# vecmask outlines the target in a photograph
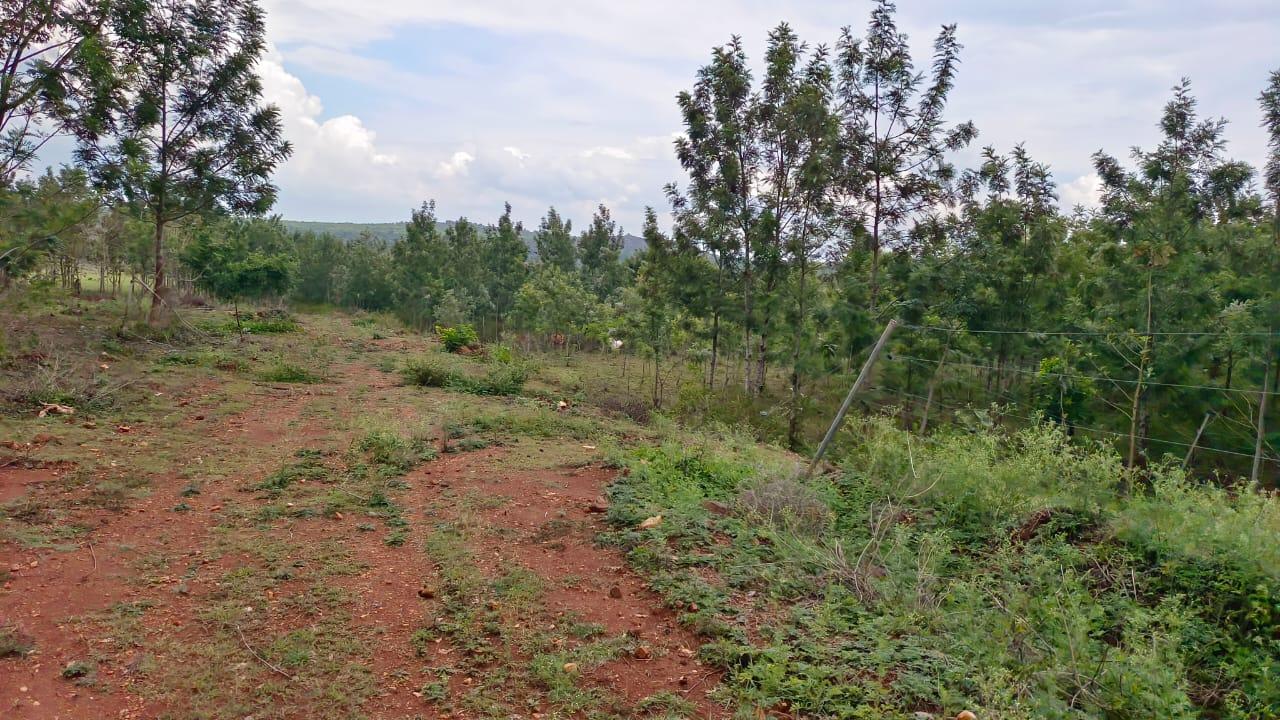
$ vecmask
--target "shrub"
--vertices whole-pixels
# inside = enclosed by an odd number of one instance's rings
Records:
[[[1280,511],[1275,496],[1246,488],[1226,491],[1189,482],[1177,466],[1153,466],[1151,487],[1135,495],[1124,481],[1127,472],[1110,449],[1072,447],[1054,427],[1033,428],[1013,434],[944,432],[925,440],[896,429],[889,419],[871,419],[854,428],[841,475],[799,484],[731,453],[676,444],[633,451],[622,460],[628,470],[609,488],[611,535],[671,606],[688,609],[681,621],[717,640],[703,656],[723,668],[726,692],[747,707],[786,706],[790,714],[820,717],[907,717],[922,708],[944,717],[969,708],[982,717],[1210,717],[1240,719],[1275,716],[1280,700],[1274,669],[1280,666],[1280,556],[1272,539],[1280,530]],[[660,514],[664,520],[653,530],[636,531],[642,519]],[[741,512],[728,514],[724,501],[735,498]]]
[[[520,393],[527,379],[528,371],[523,365],[513,364],[494,366],[480,379],[466,379],[459,377],[457,380],[459,387],[465,391],[482,395],[516,395]]]
[[[438,325],[435,330],[446,351],[455,353],[464,348],[471,348],[479,345],[479,338],[475,329],[470,324],[460,324],[452,327]]]
[[[451,366],[440,358],[426,356],[407,360],[401,370],[401,374],[407,384],[425,387],[444,387],[448,385],[455,372]]]

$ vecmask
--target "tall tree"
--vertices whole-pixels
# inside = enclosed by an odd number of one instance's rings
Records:
[[[572,222],[563,219],[555,208],[551,207],[540,223],[539,228],[535,233],[535,245],[540,264],[553,266],[568,274],[576,273],[576,253],[572,233]]]
[[[0,4],[0,188],[9,185],[17,172],[26,168],[44,144],[69,124],[85,129],[101,129],[106,119],[104,103],[111,94],[114,76],[113,59],[102,32],[111,4],[108,0],[13,0]]]
[[[523,224],[512,220],[510,203],[507,203],[495,229],[486,235],[484,251],[484,267],[487,273],[487,290],[494,314],[500,323],[506,320],[514,307],[515,295],[528,276],[528,247],[523,238]]]
[[[959,50],[955,25],[945,25],[935,40],[930,78],[915,69],[905,34],[898,29],[894,16],[896,6],[888,0],[878,0],[873,10],[865,39],[856,39],[849,27],[844,28],[835,50],[836,99],[843,126],[843,152],[845,160],[841,181],[842,207],[850,238],[863,238],[869,257],[869,301],[873,314],[881,301],[881,251],[898,243],[911,219],[945,201],[955,171],[945,154],[966,146],[976,135],[976,128],[969,121],[949,128],[943,116],[957,70]]]
[[[1094,157],[1095,168],[1103,182],[1101,231],[1110,243],[1108,271],[1094,296],[1098,320],[1112,320],[1113,328],[1128,331],[1113,342],[1110,349],[1121,357],[1135,377],[1128,398],[1128,463],[1136,464],[1145,447],[1153,411],[1177,398],[1165,384],[1180,382],[1188,369],[1200,364],[1213,347],[1209,336],[1196,336],[1177,342],[1161,342],[1162,333],[1196,331],[1212,325],[1223,307],[1210,281],[1215,259],[1206,251],[1212,223],[1217,219],[1212,209],[1225,197],[1245,190],[1233,173],[1223,171],[1236,165],[1223,160],[1225,119],[1199,119],[1189,82],[1184,79],[1173,91],[1160,119],[1161,141],[1153,150],[1133,149],[1136,171],[1126,170],[1118,160],[1099,151]]]
[[[620,262],[620,256],[623,244],[623,233],[614,221],[608,208],[601,203],[593,215],[591,224],[579,237],[577,247],[579,266],[584,285],[603,300],[623,283],[623,268]]]
[[[396,313],[407,323],[418,328],[429,327],[434,321],[435,306],[445,291],[445,283],[441,275],[447,250],[438,227],[434,201],[427,201],[411,212],[410,221],[406,224],[404,237],[391,247],[395,270]]]
[[[718,261],[720,288],[733,275],[740,292],[745,366],[751,368],[752,339],[756,329],[756,266],[754,250],[761,223],[760,187],[766,181],[761,170],[761,135],[748,60],[740,38],[735,36],[727,45],[713,49],[711,62],[699,70],[693,91],[682,91],[678,96],[685,132],[676,142],[676,154],[689,179],[687,190],[679,199],[679,213],[696,226]],[[749,392],[754,388],[751,372],[743,372],[743,388]],[[720,315],[715,315],[717,341]]]
[[[112,30],[121,56],[129,60],[119,101],[114,104],[110,133],[101,136],[90,128],[82,132],[78,156],[105,188],[146,213],[153,225],[154,275],[149,323],[166,324],[170,309],[165,258],[165,232],[168,225],[190,215],[215,211],[261,215],[275,202],[276,189],[269,180],[274,169],[292,150],[283,138],[278,108],[262,103],[262,86],[255,69],[265,46],[264,16],[257,0],[162,0],[150,3],[122,6],[114,17]]]

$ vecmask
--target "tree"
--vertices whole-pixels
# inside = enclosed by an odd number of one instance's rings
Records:
[[[404,237],[392,246],[391,252],[394,263],[395,309],[400,318],[413,327],[426,328],[434,324],[436,306],[446,289],[446,283],[442,276],[447,255],[447,247],[438,228],[434,201],[427,201],[411,213],[410,221],[406,224]]]
[[[346,246],[339,238],[327,233],[316,233],[308,231],[293,234],[292,241],[298,264],[296,275],[297,280],[294,289],[294,297],[304,302],[315,303],[335,303],[338,299],[337,279],[346,257]]]
[[[271,221],[229,221],[206,225],[183,250],[180,258],[183,264],[195,272],[197,286],[220,299],[234,303],[236,323],[240,327],[239,302],[247,299],[285,296],[293,286],[297,264],[296,259],[283,247],[286,233],[277,218]]]
[[[515,295],[528,276],[528,247],[523,238],[523,225],[519,222],[513,222],[511,215],[511,205],[507,203],[494,231],[488,233],[484,239],[483,264],[486,271],[487,291],[494,314],[501,323],[506,319],[514,307]]]
[[[640,261],[635,284],[624,292],[623,299],[628,324],[634,328],[633,336],[651,352],[654,362],[654,371],[651,399],[654,408],[661,406],[661,386],[660,379],[662,363],[670,347],[674,310],[671,304],[673,275],[668,265],[673,259],[670,241],[658,227],[656,214],[652,208],[646,208],[642,235],[646,246]]]
[[[81,128],[101,128],[105,119],[104,104],[113,88],[114,62],[102,32],[111,4],[108,0],[14,0],[0,5],[0,188],[9,186],[18,172],[26,168],[42,147],[68,124]]]
[[[863,238],[869,257],[869,302],[873,315],[879,305],[881,292],[880,267],[882,249],[900,242],[903,228],[913,217],[934,207],[948,197],[948,185],[956,174],[945,153],[965,147],[976,135],[975,126],[967,122],[948,129],[943,115],[958,65],[959,46],[955,25],[945,25],[935,40],[929,85],[922,87],[926,75],[915,70],[905,34],[899,31],[894,18],[895,5],[887,0],[878,0],[873,10],[865,40],[856,39],[846,26],[836,47],[836,100],[843,126],[842,149],[844,164],[840,187],[843,214],[851,238]]]
[[[535,245],[539,262],[544,265],[554,266],[566,273],[575,273],[577,262],[574,243],[572,237],[572,223],[562,218],[552,206],[540,223],[539,228],[535,233]]]
[[[583,285],[592,290],[602,301],[623,284],[624,270],[620,262],[620,255],[623,244],[623,233],[612,219],[610,212],[605,205],[600,204],[593,216],[591,224],[579,237],[577,245],[577,254]]]
[[[513,314],[520,326],[524,329],[544,335],[562,334],[566,336],[580,334],[600,309],[592,293],[582,287],[577,277],[565,272],[555,264],[543,264],[534,269],[529,278],[516,294]]]
[[[50,169],[34,180],[18,182],[11,190],[0,189],[0,289],[7,289],[13,279],[35,271],[43,260],[51,256],[58,257],[58,273],[64,287],[71,287],[75,277],[74,244],[81,239],[100,209],[100,198],[87,184],[87,178],[82,170],[65,166],[55,173]]]
[[[81,128],[78,159],[93,172],[98,181],[117,198],[144,212],[153,224],[154,275],[149,323],[165,324],[170,312],[165,260],[165,231],[169,224],[191,215],[212,212],[262,214],[275,202],[276,188],[268,181],[273,170],[292,150],[283,138],[278,108],[261,103],[262,87],[255,70],[265,46],[263,13],[256,0],[164,0],[152,3],[123,5],[113,19],[113,32],[120,55],[130,61],[122,79],[124,90],[113,105],[110,132],[102,136],[91,128]]]

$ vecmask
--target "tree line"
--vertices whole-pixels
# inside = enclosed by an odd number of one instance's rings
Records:
[[[25,42],[42,53],[19,68],[6,66],[0,102],[6,142],[0,270],[5,280],[36,272],[78,283],[81,264],[98,268],[99,287],[119,289],[126,273],[163,309],[170,286],[198,287],[223,297],[269,296],[393,313],[416,329],[472,322],[489,338],[517,333],[532,344],[620,346],[651,359],[651,401],[677,408],[722,407],[797,449],[808,444],[887,320],[902,321],[866,402],[898,407],[902,424],[924,431],[940,415],[978,424],[1045,418],[1077,437],[1115,442],[1132,466],[1172,453],[1199,467],[1249,470],[1252,457],[1276,458],[1280,435],[1266,431],[1266,401],[1280,385],[1276,326],[1280,262],[1280,71],[1263,80],[1259,102],[1270,149],[1262,172],[1227,155],[1223,119],[1202,117],[1189,82],[1179,82],[1158,119],[1159,141],[1121,158],[1099,150],[1092,160],[1103,189],[1096,207],[1061,210],[1052,171],[1021,144],[983,146],[975,167],[956,167],[957,153],[977,142],[978,128],[946,117],[962,51],[954,24],[941,27],[927,62],[916,62],[890,2],[877,2],[863,32],[846,26],[830,45],[806,43],[784,22],[770,32],[759,72],[738,37],[715,49],[677,100],[683,127],[674,149],[685,176],[665,187],[668,207],[645,212],[642,253],[622,259],[622,231],[603,205],[579,233],[552,207],[537,225],[532,257],[508,205],[494,224],[440,223],[430,201],[411,213],[402,237],[389,243],[368,235],[348,243],[323,234],[287,232],[278,221],[256,219],[275,199],[269,173],[288,153],[275,109],[262,103],[252,65],[262,50],[261,10],[251,1],[171,2],[34,2],[56,30],[32,31]],[[80,146],[75,167],[20,180],[47,131],[72,134]],[[662,370],[691,370],[700,381],[665,380]]]

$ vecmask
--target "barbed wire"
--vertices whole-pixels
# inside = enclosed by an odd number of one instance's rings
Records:
[[[1263,394],[1263,390],[1250,390],[1217,386],[1160,382],[1155,381],[1113,378],[1107,376],[1051,372],[1043,372],[1036,370],[1028,370],[1015,367],[998,368],[994,366],[957,361],[946,361],[946,365],[1001,372],[1008,372],[1036,376],[1050,376],[1079,379],[1085,379],[1120,384],[1165,387],[1188,389],[1210,390],[1248,395],[1256,395]],[[893,353],[890,352],[887,359],[894,360],[904,360],[923,364],[938,365],[944,361]],[[1280,391],[1269,391],[1264,394],[1269,396],[1280,396]]]
[[[1269,337],[1280,338],[1280,332],[1261,331],[1243,332],[1197,331],[1160,331],[1144,332],[1135,330],[1115,331],[1081,331],[1059,330],[1055,331],[1020,329],[1001,330],[997,329],[972,329],[910,324],[903,323],[901,327],[917,330],[950,333],[1046,336],[1087,336],[1100,337],[1121,335],[1129,333],[1139,336],[1149,335],[1153,336],[1216,337]]]
[[[1159,443],[1189,448],[1248,458],[1252,458],[1253,454],[1236,451],[1200,444],[1194,444],[1146,436],[1137,436],[1139,440],[1150,443]],[[1120,432],[1071,423],[1070,428],[1102,434],[1120,438],[1128,438],[1129,434]],[[898,395],[929,402],[927,397],[882,386],[874,386],[868,390],[878,390],[891,395]],[[1033,423],[1042,424],[1046,422],[1046,418],[1022,415],[1005,411],[1001,408],[1000,415],[1028,421]],[[935,397],[931,402],[935,405],[951,410],[976,410],[971,406],[959,406],[944,402]],[[1267,461],[1276,461],[1264,455],[1263,459]]]

